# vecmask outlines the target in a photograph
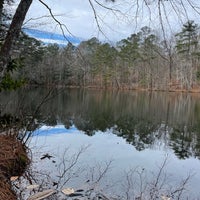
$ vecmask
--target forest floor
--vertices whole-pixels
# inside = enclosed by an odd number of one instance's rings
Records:
[[[17,199],[16,195],[12,189],[12,177],[19,177],[23,173],[27,166],[29,162],[29,160],[27,154],[26,149],[22,143],[15,138],[17,137],[6,135],[0,135],[0,199],[5,200],[15,200]]]

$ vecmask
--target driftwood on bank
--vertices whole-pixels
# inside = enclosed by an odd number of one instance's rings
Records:
[[[41,200],[50,196],[55,193],[56,193],[56,190],[52,189],[47,189],[49,190],[45,190],[41,192],[39,192],[35,194],[28,198],[28,200]]]

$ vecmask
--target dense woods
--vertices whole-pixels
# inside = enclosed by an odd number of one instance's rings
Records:
[[[19,62],[23,62],[23,67],[18,68],[17,73],[15,71],[15,77],[26,80],[27,84],[51,86],[67,86],[86,87],[107,88],[130,89],[168,90],[196,90],[200,88],[200,43],[199,26],[193,21],[187,21],[179,32],[173,35],[167,40],[162,40],[162,35],[148,27],[141,28],[141,30],[118,42],[114,45],[100,41],[95,37],[80,43],[77,47],[70,43],[66,46],[62,47],[55,44],[45,45],[38,41],[22,33],[20,39],[15,46],[15,56],[17,59],[17,63],[21,66]]]
[[[172,34],[168,38],[164,32],[163,16],[161,7],[166,8],[163,0],[159,1],[157,7],[160,19],[160,25],[163,30],[159,32],[146,26],[142,28],[128,37],[112,44],[101,41],[94,37],[86,41],[82,41],[77,47],[70,43],[65,47],[54,44],[45,45],[38,41],[25,35],[21,29],[27,12],[31,6],[32,0],[27,1],[21,0],[13,16],[9,13],[8,6],[15,2],[12,0],[2,0],[0,3],[0,20],[1,24],[0,29],[0,90],[5,89],[14,89],[25,83],[32,85],[59,86],[93,87],[100,88],[135,89],[162,90],[199,90],[200,66],[199,26],[196,22],[189,20],[184,24],[179,32]],[[93,2],[89,1],[95,17],[98,28],[102,31],[99,23],[99,19],[93,3],[98,3],[98,1]],[[49,10],[51,16],[55,21],[62,28],[60,23],[53,15],[50,8],[43,1],[39,1]],[[186,14],[186,8],[184,3],[183,5],[177,5],[175,12],[179,13],[183,7]],[[189,1],[191,9],[198,13],[195,4]],[[101,6],[105,9],[114,12],[112,8],[97,4]],[[154,1],[148,5],[157,3]],[[174,5],[170,0],[172,8]]]

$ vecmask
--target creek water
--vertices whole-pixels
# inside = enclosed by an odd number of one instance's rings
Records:
[[[22,113],[27,116],[34,116],[35,126],[32,127],[30,139],[28,143],[32,153],[32,163],[30,169],[32,179],[32,183],[42,185],[47,188],[56,188],[58,191],[69,187],[77,189],[95,188],[96,191],[100,191],[109,196],[114,196],[120,199],[132,199],[142,193],[147,196],[155,185],[160,190],[157,194],[161,196],[173,196],[178,199],[178,193],[171,194],[184,186],[183,194],[181,199],[198,199],[200,195],[199,185],[200,177],[200,94],[129,91],[112,91],[72,89],[65,89],[53,91],[49,93],[44,89],[33,89],[35,90],[12,92],[14,93],[4,94],[4,98],[1,98],[1,105],[5,105],[5,112],[18,113]],[[187,184],[185,186],[183,181],[189,177]]]

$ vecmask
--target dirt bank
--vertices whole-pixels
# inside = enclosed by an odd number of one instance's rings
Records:
[[[14,192],[12,191],[10,177],[15,176],[20,176],[24,171],[29,162],[29,160],[27,156],[26,149],[14,136],[0,135],[0,199],[12,200],[16,200],[17,198]]]

